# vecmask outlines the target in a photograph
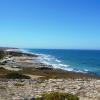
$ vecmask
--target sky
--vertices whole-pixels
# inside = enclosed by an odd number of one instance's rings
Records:
[[[0,0],[0,46],[9,47],[30,48],[38,48],[65,49],[100,49],[100,0]]]

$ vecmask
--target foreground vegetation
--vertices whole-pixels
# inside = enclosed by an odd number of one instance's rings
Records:
[[[74,95],[67,93],[63,93],[54,92],[50,93],[47,93],[43,94],[41,98],[36,98],[36,100],[79,100],[79,98],[75,95]]]

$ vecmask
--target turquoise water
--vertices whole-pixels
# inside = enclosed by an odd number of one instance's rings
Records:
[[[40,54],[40,57],[36,60],[49,64],[54,66],[52,67],[59,68],[70,71],[82,72],[87,73],[93,73],[100,76],[100,51],[98,50],[70,50],[54,49],[25,49],[28,51],[33,53]]]

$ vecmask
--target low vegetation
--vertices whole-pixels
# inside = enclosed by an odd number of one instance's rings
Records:
[[[18,87],[21,87],[25,85],[22,83],[15,83],[14,85]]]
[[[39,57],[38,56],[34,54],[25,53],[18,51],[20,52],[13,51],[9,51],[5,53],[9,54],[7,55],[15,56],[19,56],[17,57],[24,56],[35,57]]]
[[[5,52],[4,51],[0,51],[0,59],[3,59],[5,56]]]
[[[11,79],[30,79],[30,77],[16,72],[10,72],[12,73],[8,73],[6,76],[6,78]]]
[[[22,56],[22,53],[20,52],[8,51],[7,54],[13,56]]]
[[[82,73],[78,73],[74,72],[66,71],[58,69],[49,68],[43,67],[39,68],[25,67],[21,70],[18,71],[21,73],[33,75],[43,76],[45,76],[41,78],[46,79],[51,79],[49,78],[56,79],[63,79],[61,78],[67,79],[71,78],[72,79],[80,78],[85,79],[89,79],[87,78],[91,79],[89,78],[93,79],[96,78],[97,80],[97,77],[92,75]],[[98,78],[100,79],[99,76]]]
[[[6,87],[4,86],[0,86],[0,89],[6,89]]]
[[[43,94],[41,98],[36,98],[36,100],[79,100],[79,98],[75,95],[74,95],[67,93],[63,93],[54,92],[50,93],[47,93]]]

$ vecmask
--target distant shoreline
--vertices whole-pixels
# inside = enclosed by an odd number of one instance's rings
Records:
[[[75,65],[71,66],[70,65],[70,64],[62,62],[63,60],[64,59],[59,59],[60,56],[56,57],[56,55],[54,54],[55,53],[51,54],[47,52],[51,52],[55,51],[53,52],[58,52],[58,50],[60,54],[60,49],[55,50],[57,49],[50,50],[52,49],[26,49],[24,50],[31,54],[41,55],[40,56],[40,58],[38,59],[42,60],[40,61],[44,63],[44,62],[49,65],[50,65],[54,68],[55,68],[67,71],[79,73],[90,74],[94,75],[98,77],[100,76],[98,73],[92,71],[90,66],[90,70],[84,67],[84,69],[81,69],[81,65],[79,70],[78,68],[77,70],[77,66],[75,70],[73,66]],[[76,55],[78,51],[76,50],[77,51],[72,50],[73,53],[73,51],[76,52]],[[86,62],[84,62],[84,59],[82,63],[87,63],[87,62],[85,59]],[[90,54],[93,52],[91,51],[92,52],[87,52]],[[66,50],[69,52],[70,52],[70,50]],[[82,56],[84,53],[83,51],[85,50],[81,51],[83,52]],[[65,55],[61,55],[61,57],[63,56]],[[53,59],[52,62],[51,61],[51,59]],[[56,63],[52,63],[53,61]],[[77,59],[77,55],[76,58],[74,59]],[[43,52],[44,53],[41,52],[42,50]],[[79,51],[81,52],[80,49]],[[39,54],[38,52],[39,50]],[[85,66],[84,64],[83,66]],[[35,51],[37,52],[34,52]]]
[[[33,71],[32,73],[32,71],[30,72],[31,74],[35,73],[33,74],[49,77],[49,76],[48,74],[40,73],[39,72],[46,71],[44,72],[50,73],[50,76],[53,72],[54,74],[52,77],[55,75],[55,77],[62,78],[60,77],[65,78],[69,78],[67,77],[72,78],[77,78],[81,77],[79,78],[85,78],[83,77],[90,78],[88,77],[92,78],[90,77],[95,78],[99,78],[99,77],[93,74],[87,73],[83,73],[79,72],[69,71],[63,70],[58,68],[58,70],[56,67],[56,69],[49,65],[44,64],[40,63],[38,63],[34,62],[35,57],[37,57],[39,56],[34,54],[28,53],[26,53],[19,50],[21,49],[17,49],[20,51],[16,52],[16,49],[9,48],[11,49],[5,49],[5,51],[10,52],[9,54],[11,53],[13,59],[17,59],[14,64],[11,64],[11,66],[15,66],[19,68],[19,65],[21,69],[21,66],[24,70],[28,69],[26,70],[31,70],[33,69],[37,71],[37,72]],[[23,62],[19,60],[22,59],[23,59]],[[27,73],[29,74],[29,72],[25,72]],[[7,65],[9,63],[8,61]],[[24,71],[22,71],[23,72],[24,74]]]

